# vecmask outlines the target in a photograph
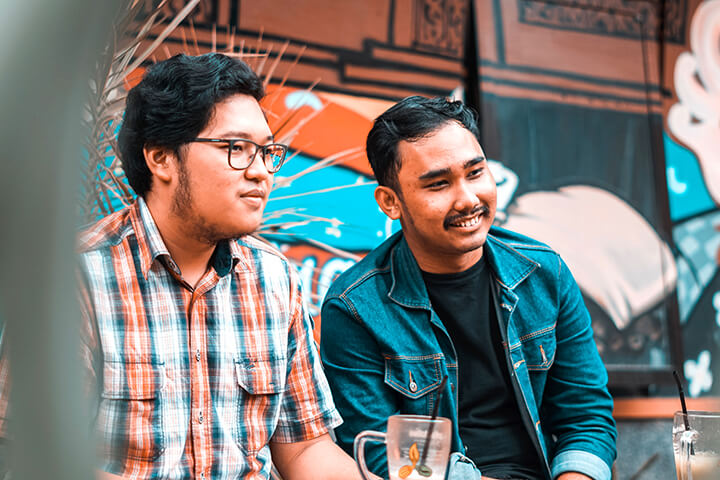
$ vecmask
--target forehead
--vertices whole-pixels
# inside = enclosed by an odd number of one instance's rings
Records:
[[[241,136],[248,137],[253,140],[263,140],[271,135],[271,131],[261,108],[257,101],[252,96],[236,94],[229,97],[215,105],[210,120],[200,136],[233,137]]]
[[[483,151],[474,135],[459,123],[453,121],[444,125],[427,136],[413,142],[401,141],[398,145],[398,153],[400,160],[400,166],[399,175],[420,175],[428,170],[462,168],[468,160],[484,155]]]

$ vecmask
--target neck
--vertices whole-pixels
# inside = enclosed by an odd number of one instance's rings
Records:
[[[188,284],[195,286],[207,270],[209,262],[217,244],[210,244],[199,239],[188,231],[188,221],[179,217],[173,213],[169,202],[163,202],[149,192],[145,201],[161,236],[173,260],[181,271],[183,278]]]
[[[412,240],[407,239],[408,245],[416,260],[420,269],[425,272],[442,274],[449,273],[457,273],[467,270],[477,263],[483,256],[484,247],[480,247],[469,252],[460,255],[456,254],[445,254],[441,252],[434,252],[430,254],[424,251],[413,244]]]

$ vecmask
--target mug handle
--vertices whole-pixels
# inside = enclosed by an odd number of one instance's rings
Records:
[[[371,480],[369,471],[366,466],[364,449],[366,441],[372,441],[385,443],[387,438],[385,433],[376,431],[367,430],[359,433],[355,438],[353,451],[355,460],[361,475],[364,480]]]

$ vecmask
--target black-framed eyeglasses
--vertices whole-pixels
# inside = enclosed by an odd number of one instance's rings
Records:
[[[200,142],[220,144],[226,144],[228,153],[228,163],[231,168],[238,170],[248,169],[260,151],[265,166],[269,173],[273,173],[277,172],[285,161],[288,148],[288,146],[280,143],[272,143],[264,145],[260,145],[250,140],[241,138],[205,138],[199,137],[192,140],[194,142]]]

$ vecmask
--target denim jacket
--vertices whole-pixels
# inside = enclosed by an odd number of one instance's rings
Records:
[[[607,375],[594,342],[590,318],[575,280],[560,256],[547,246],[524,236],[493,226],[484,248],[493,277],[492,289],[510,376],[522,416],[545,466],[545,475],[551,479],[568,470],[583,473],[596,480],[609,480],[616,453],[616,429],[612,414],[613,403],[606,387]],[[453,421],[452,449],[455,460],[465,452],[458,430],[458,361],[453,344],[439,317],[432,309],[419,267],[402,234],[398,232],[341,275],[331,286],[323,304],[321,318],[321,355],[336,404],[346,422],[335,431],[340,446],[351,454],[354,436],[364,430],[385,431],[387,417],[396,414],[429,414],[440,397],[439,414]],[[374,443],[367,448],[366,459],[371,470],[388,478],[384,446]],[[445,374],[450,378],[441,398],[438,388]],[[461,478],[450,469],[448,478]]]

